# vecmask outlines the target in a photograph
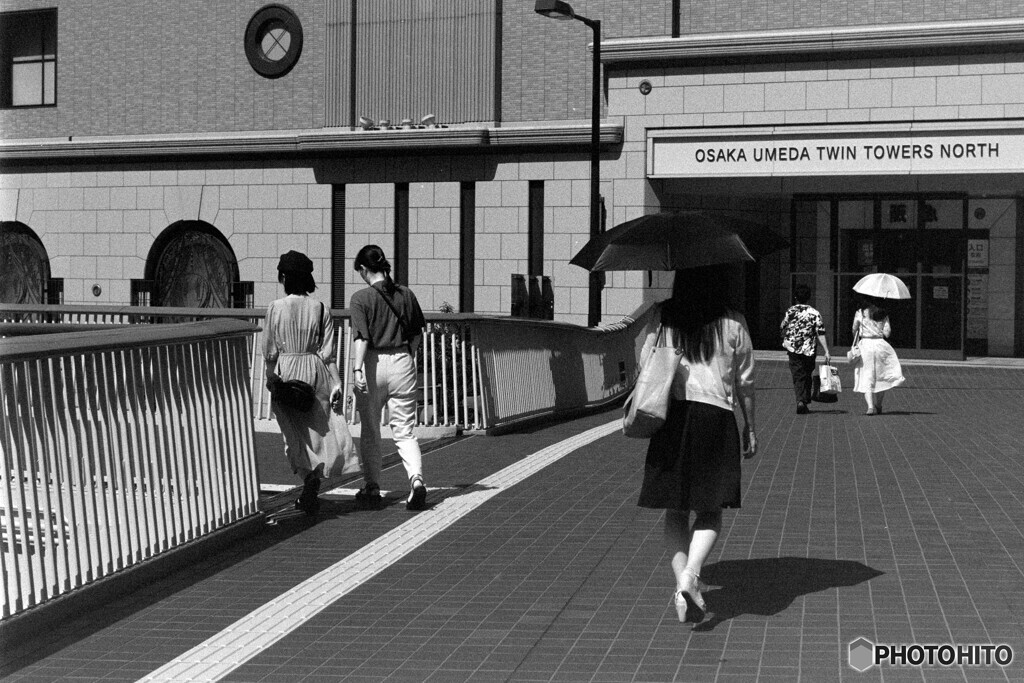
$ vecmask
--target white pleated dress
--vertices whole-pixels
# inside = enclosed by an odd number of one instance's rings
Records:
[[[319,471],[323,477],[358,471],[358,461],[347,421],[341,411],[330,405],[332,379],[326,364],[334,355],[334,326],[329,311],[317,301],[304,296],[289,295],[268,305],[264,327],[264,359],[277,359],[277,372],[283,380],[297,379],[315,386],[317,401],[309,412],[300,412],[273,402],[272,406],[284,439],[286,456],[294,472],[303,478],[310,472]]]
[[[903,384],[905,380],[899,360],[894,349],[885,339],[891,334],[891,327],[888,318],[881,321],[872,320],[863,309],[857,311],[854,321],[854,331],[860,328],[860,339],[861,359],[854,369],[854,392],[861,393],[886,391]]]

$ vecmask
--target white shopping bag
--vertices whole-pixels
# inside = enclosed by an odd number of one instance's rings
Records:
[[[823,394],[837,394],[842,392],[841,384],[837,368],[828,364],[823,364],[819,366],[820,391]]]

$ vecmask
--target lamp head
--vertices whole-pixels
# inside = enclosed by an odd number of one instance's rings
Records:
[[[378,127],[382,129],[386,129],[390,127],[391,121],[388,119],[383,119],[378,122]]]
[[[373,126],[373,121],[367,117],[361,116],[359,119],[359,127],[364,130],[367,130]]]
[[[432,126],[436,125],[436,119],[434,114],[429,114],[420,119],[419,125],[426,126]]]
[[[575,14],[573,8],[568,3],[561,0],[536,0],[535,7],[535,12],[550,18],[562,20],[570,20],[575,18]]]

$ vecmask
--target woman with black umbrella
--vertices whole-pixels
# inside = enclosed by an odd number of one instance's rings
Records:
[[[641,364],[657,340],[660,325],[667,329],[666,339],[678,349],[679,360],[672,386],[672,399],[665,426],[650,439],[638,506],[665,510],[666,539],[672,552],[671,565],[676,581],[674,600],[681,622],[701,622],[707,609],[701,593],[700,572],[720,533],[723,507],[740,507],[740,458],[753,458],[757,448],[753,375],[754,362],[752,342],[743,315],[728,306],[727,266],[712,266],[676,271],[672,298],[660,304],[641,354]],[[733,408],[738,403],[745,420],[741,440]],[[689,512],[696,514],[691,528]]]

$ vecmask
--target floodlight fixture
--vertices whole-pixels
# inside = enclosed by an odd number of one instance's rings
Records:
[[[535,12],[550,18],[562,20],[571,20],[575,18],[575,14],[573,9],[568,3],[561,0],[537,0],[535,4]]]

